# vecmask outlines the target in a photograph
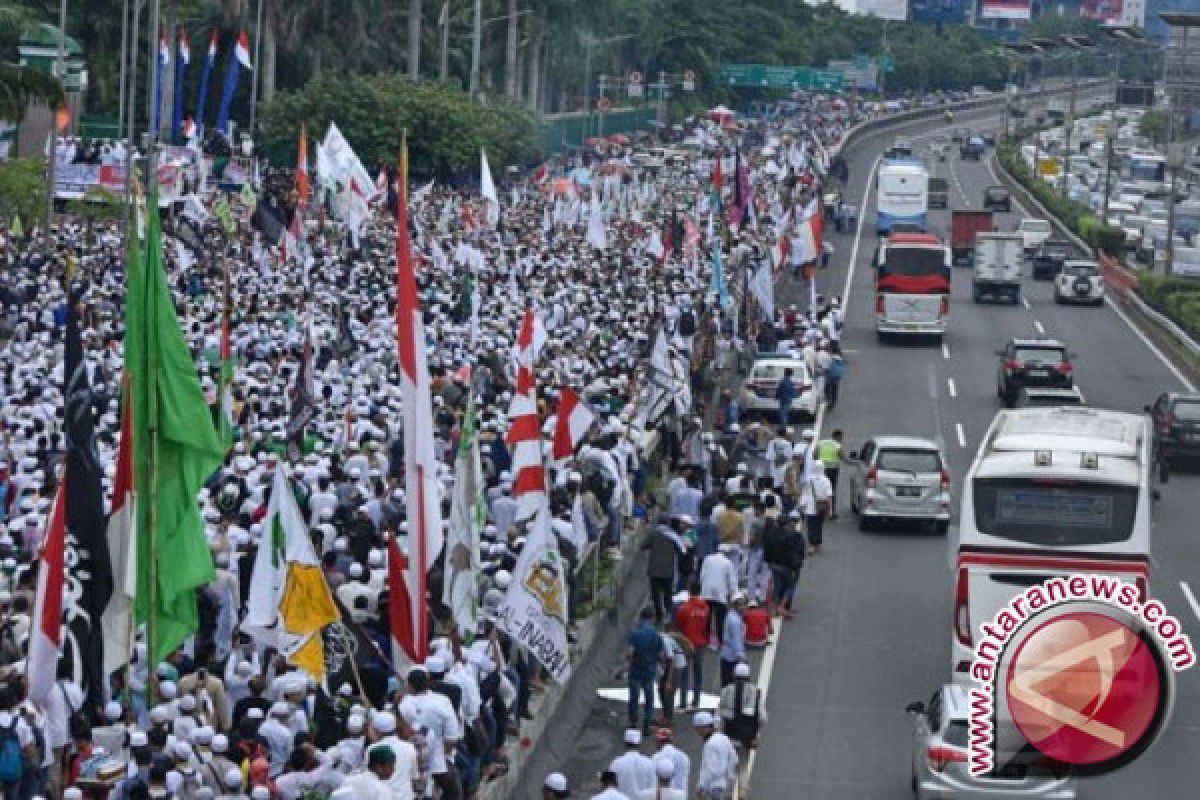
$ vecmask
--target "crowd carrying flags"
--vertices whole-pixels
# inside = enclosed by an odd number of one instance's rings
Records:
[[[100,618],[104,639],[103,674],[109,676],[129,662],[132,644],[131,637],[133,607],[137,591],[136,502],[133,481],[133,430],[128,384],[125,389],[111,509],[107,525],[107,543],[113,580],[113,590]]]
[[[134,485],[142,495],[137,507],[138,538],[136,608],[137,620],[148,624],[150,650],[148,663],[159,663],[197,629],[196,590],[214,579],[215,573],[196,497],[203,484],[222,463],[226,450],[216,431],[192,359],[178,322],[163,267],[162,239],[156,198],[146,203],[146,258],[134,258],[129,265],[126,310],[126,368],[131,381],[134,452]]]
[[[198,93],[195,123],[202,128],[204,125],[206,101],[209,89],[209,81],[216,60],[218,40],[217,30],[214,28],[211,36],[201,77]]]
[[[190,47],[185,29],[180,28],[178,32],[177,49],[177,59],[175,73],[175,84],[173,100],[172,133],[172,139],[177,140],[181,135],[183,128],[183,114],[184,77],[186,69],[190,62]]]
[[[249,39],[243,30],[239,35],[235,46],[230,55],[217,123],[217,130],[226,135],[229,135],[229,116],[234,94],[236,89],[240,68],[252,69],[250,58],[250,52]]]
[[[445,572],[442,601],[451,611],[453,620],[461,633],[467,636],[475,634],[479,602],[478,586],[480,536],[486,521],[486,490],[478,441],[474,394],[468,396],[455,463],[455,475],[446,545]]]
[[[275,473],[268,509],[263,526],[263,538],[258,548],[247,601],[247,612],[241,628],[264,646],[275,647],[292,664],[319,681],[325,676],[325,658],[322,630],[340,617],[291,486],[282,466],[277,466]]]
[[[102,471],[94,439],[95,401],[84,357],[75,295],[69,288],[64,350],[65,413],[64,428],[66,442],[65,477],[65,516],[67,528],[77,543],[80,552],[86,551],[87,555],[77,567],[79,573],[86,572],[88,576],[82,583],[81,605],[92,622],[86,640],[78,642],[84,688],[89,698],[100,700],[106,687],[105,676],[102,672],[103,652],[103,634],[97,624],[113,590],[113,578],[106,535],[101,475]]]
[[[427,574],[442,547],[443,537],[437,474],[438,461],[434,445],[432,411],[425,331],[412,261],[408,222],[408,180],[407,147],[405,142],[400,161],[397,224],[397,334],[404,414],[404,445],[408,546],[407,569],[403,576],[394,568],[389,567],[391,614],[390,621],[395,645],[415,662],[422,663],[428,654]],[[399,550],[394,538],[389,543],[390,560],[399,562]]]

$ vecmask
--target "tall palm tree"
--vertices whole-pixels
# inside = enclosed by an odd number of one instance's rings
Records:
[[[36,69],[0,60],[0,118],[19,120],[23,118],[28,100],[39,99],[53,106],[60,104],[64,98],[62,87],[58,79],[54,76]],[[0,3],[0,34],[20,33],[32,19],[27,9],[13,4]]]
[[[409,0],[408,13],[407,46],[407,72],[410,79],[416,81],[420,75],[420,53],[423,6],[422,0]]]

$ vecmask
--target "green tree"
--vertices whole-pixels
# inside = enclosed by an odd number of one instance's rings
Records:
[[[28,100],[39,99],[56,106],[62,102],[63,96],[61,85],[57,79],[37,69],[19,66],[0,57],[0,118],[19,121],[24,115]],[[30,9],[7,3],[0,3],[0,36],[9,42],[14,42],[26,25],[38,18]]]
[[[42,216],[46,208],[46,179],[44,158],[17,158],[0,165],[0,213],[5,223],[10,222],[14,214],[19,216],[25,226],[26,232]]]
[[[1166,111],[1160,110],[1149,110],[1144,113],[1139,121],[1138,128],[1139,134],[1148,138],[1158,145],[1163,145],[1166,140],[1169,119]]]

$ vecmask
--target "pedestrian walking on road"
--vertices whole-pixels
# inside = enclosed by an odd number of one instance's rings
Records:
[[[674,592],[674,584],[677,557],[683,553],[684,549],[682,541],[678,535],[664,524],[660,524],[653,529],[640,545],[640,549],[646,553],[647,572],[650,585],[655,625],[660,625],[671,613],[671,599]]]
[[[664,648],[662,638],[653,625],[654,609],[646,608],[641,611],[639,623],[630,635],[627,658],[629,664],[628,679],[628,722],[631,729],[638,729],[638,712],[639,700],[644,697],[645,705],[643,710],[641,729],[645,732],[649,731],[654,709],[654,687],[659,667],[664,663]]]
[[[700,583],[694,582],[689,586],[687,599],[677,607],[675,614],[675,626],[692,646],[691,652],[687,654],[687,665],[678,679],[680,711],[689,708],[699,708],[701,691],[703,686],[703,662],[710,636],[711,614],[708,602],[700,595]],[[689,706],[687,700],[687,692],[690,685],[692,692],[692,701]]]
[[[743,662],[736,665],[733,684],[724,687],[721,691],[718,709],[722,731],[745,748],[756,747],[758,733],[762,724],[766,722],[766,715],[764,699],[757,686],[749,681],[751,670],[748,664]]]
[[[844,432],[840,429],[835,429],[829,438],[818,443],[816,450],[816,458],[820,460],[825,468],[825,474],[829,481],[831,490],[829,519],[837,519],[837,486],[842,460]]]
[[[643,790],[635,800],[687,800],[686,789],[679,789],[672,786],[677,765],[671,759],[661,756],[657,756],[653,758],[657,781],[657,787],[649,790]]]
[[[671,760],[675,767],[674,773],[670,783],[672,788],[687,791],[690,781],[690,757],[672,743],[673,733],[672,729],[668,727],[663,727],[656,730],[655,739],[658,749],[655,755],[655,760],[666,757]]]
[[[610,770],[615,773],[617,789],[627,798],[637,798],[642,790],[655,788],[657,780],[653,761],[639,750],[642,739],[641,731],[632,727],[624,732],[625,752],[610,763]]]
[[[789,422],[791,407],[797,397],[797,391],[793,376],[795,371],[791,368],[786,368],[776,388],[776,398],[778,402],[778,424],[783,427],[787,426]]]
[[[547,775],[544,781],[542,789],[542,800],[567,800],[570,796],[568,781],[562,773],[558,772],[554,772]]]
[[[699,800],[732,800],[732,792],[737,778],[739,763],[737,751],[728,736],[717,730],[713,715],[707,712],[697,712],[693,718],[693,725],[699,735],[704,741],[696,789]]]
[[[606,769],[601,772],[601,781],[602,791],[592,796],[589,800],[630,800],[618,789],[618,785],[616,773],[610,769]]]
[[[729,556],[733,545],[722,543],[717,551],[706,558],[701,567],[700,577],[701,593],[711,609],[714,635],[718,641],[723,638],[725,620],[729,603],[738,589],[738,585],[735,566]]]
[[[732,682],[736,665],[746,658],[746,626],[742,615],[746,607],[746,595],[739,591],[732,596],[732,606],[725,617],[720,653],[720,681],[722,688]]]
[[[797,510],[793,510],[786,519],[780,518],[767,530],[764,541],[764,557],[773,577],[768,612],[771,617],[780,614],[786,619],[792,619],[792,600],[799,573],[804,561],[807,546],[803,533],[798,529],[802,522],[802,514]]]
[[[810,476],[806,482],[805,490],[802,496],[801,510],[804,515],[810,554],[819,553],[823,542],[823,524],[830,513],[832,500],[832,487],[825,471],[824,465],[818,458],[812,461]]]

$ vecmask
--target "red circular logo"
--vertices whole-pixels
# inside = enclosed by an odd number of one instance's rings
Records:
[[[1043,754],[1063,764],[1096,768],[1112,762],[1122,762],[1144,750],[1156,733],[1165,695],[1163,665],[1150,644],[1124,622],[1102,613],[1079,611],[1062,613],[1040,624],[1021,642],[1010,662],[1005,684],[1010,716],[1022,735]]]

